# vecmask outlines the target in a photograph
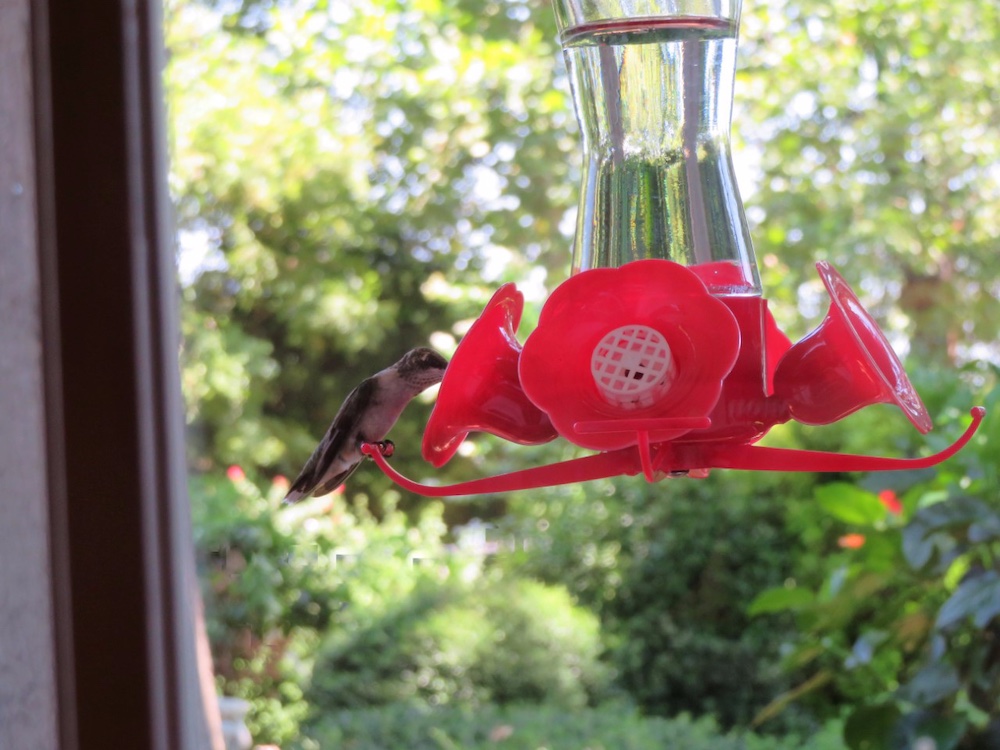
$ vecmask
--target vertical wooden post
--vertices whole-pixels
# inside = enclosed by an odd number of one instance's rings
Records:
[[[185,482],[182,409],[177,358],[179,341],[162,104],[160,6],[156,0],[0,0],[0,491],[0,749],[5,750],[220,750],[221,742],[211,681],[204,678],[196,623],[200,613]]]
[[[56,750],[59,746],[57,715],[57,686],[50,555],[44,392],[42,316],[37,230],[30,21],[29,0],[0,0],[0,749]]]

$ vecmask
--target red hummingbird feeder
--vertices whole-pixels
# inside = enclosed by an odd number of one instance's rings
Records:
[[[420,484],[395,473],[375,443],[361,446],[398,485],[419,494],[438,497],[511,491],[641,473],[649,482],[674,475],[705,476],[711,468],[782,471],[869,471],[926,468],[949,458],[970,440],[986,411],[974,407],[970,426],[949,448],[928,457],[904,459],[772,448],[753,445],[775,425],[792,420],[811,425],[830,424],[869,404],[895,403],[922,434],[932,429],[931,418],[885,336],[841,275],[826,261],[816,265],[830,298],[830,311],[819,327],[794,345],[775,323],[764,298],[730,153],[730,131],[740,0],[707,3],[702,0],[554,0],[582,138],[585,173],[579,206],[571,276],[553,291],[542,307],[538,325],[522,345],[516,336],[525,300],[512,283],[501,286],[461,342],[447,369],[423,438],[422,456],[436,468],[449,461],[470,431],[483,431],[522,445],[540,444],[560,437],[597,453],[580,458],[448,486]]]

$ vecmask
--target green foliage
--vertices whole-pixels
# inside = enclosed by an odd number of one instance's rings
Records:
[[[206,603],[208,630],[221,691],[253,702],[248,723],[257,741],[281,743],[294,736],[306,712],[302,687],[307,680],[321,635],[332,628],[343,631],[369,627],[391,604],[453,569],[468,564],[459,557],[444,555],[443,539],[446,532],[439,509],[429,509],[415,520],[394,509],[391,497],[383,498],[383,517],[377,520],[362,506],[348,507],[341,496],[328,496],[287,508],[280,505],[288,480],[269,483],[263,489],[234,465],[225,477],[204,476],[193,481],[191,487],[196,542]],[[440,561],[433,567],[414,565],[419,558]]]
[[[801,541],[786,528],[785,509],[808,498],[814,478],[808,476],[754,475],[719,472],[704,480],[671,480],[653,485],[631,479],[555,489],[544,494],[526,493],[511,499],[510,533],[525,540],[525,550],[504,560],[510,571],[566,583],[574,594],[600,614],[619,683],[646,712],[670,716],[684,711],[713,714],[725,726],[746,724],[774,693],[786,687],[778,652],[781,636],[791,637],[790,617],[753,620],[744,611],[759,590],[780,584],[794,575],[793,560]]]
[[[544,279],[546,265],[565,273],[565,239],[557,228],[576,195],[569,167],[577,148],[566,132],[573,121],[564,87],[553,87],[558,59],[552,13],[530,13],[516,2],[505,9],[457,0],[423,3],[296,3],[222,3],[170,0],[165,17],[170,60],[165,76],[172,116],[173,188],[179,221],[184,304],[184,381],[189,401],[192,465],[200,471],[236,463],[270,473],[297,473],[351,387],[415,346],[432,342],[448,355],[464,322],[480,310],[499,280]],[[429,412],[427,400],[411,405],[394,432],[400,469],[416,468],[421,428]],[[391,485],[376,472],[354,476],[350,488],[377,499]]]
[[[330,644],[319,655],[307,697],[318,717],[343,709],[400,703],[434,706],[448,704],[474,706],[491,702],[537,701],[565,708],[580,708],[604,688],[605,671],[598,661],[601,645],[596,617],[573,605],[565,591],[528,581],[485,578],[472,581],[428,582],[364,628],[332,635]]]
[[[842,271],[890,330],[906,335],[912,352],[925,362],[944,363],[963,353],[955,343],[994,342],[998,314],[996,239],[1000,234],[1000,181],[995,169],[1000,143],[994,123],[1000,121],[1000,98],[985,72],[1000,65],[1000,11],[993,0],[958,0],[944,4],[923,0],[848,0],[834,4],[821,0],[772,0],[744,3],[734,136],[750,148],[756,190],[745,193],[767,297],[788,306],[775,305],[779,320],[795,328],[796,301],[811,306],[824,302],[810,268],[815,259],[828,259]]]
[[[412,750],[490,750],[499,747],[524,748],[547,748],[551,750],[649,750],[653,748],[675,748],[689,750],[844,750],[838,725],[830,725],[818,733],[805,739],[790,738],[782,740],[743,733],[723,734],[709,717],[695,720],[685,716],[670,719],[642,717],[627,706],[611,703],[593,709],[569,712],[559,707],[525,705],[431,708],[400,704],[378,709],[344,711],[324,717],[322,722],[310,728],[300,743],[291,747],[306,750],[323,750],[334,747],[355,750],[387,750],[397,748]]]
[[[173,190],[181,232],[183,299],[183,382],[187,396],[195,520],[213,647],[224,690],[253,699],[251,725],[258,740],[288,744],[309,707],[302,693],[320,642],[374,644],[381,625],[434,639],[440,678],[457,691],[469,675],[447,666],[485,658],[481,645],[498,632],[483,614],[493,582],[474,605],[457,584],[465,562],[443,554],[444,523],[511,511],[506,525],[528,548],[502,563],[506,574],[541,579],[552,589],[510,583],[509,599],[570,614],[561,586],[596,614],[618,679],[650,713],[715,712],[723,726],[745,723],[764,703],[798,680],[771,708],[792,702],[823,715],[851,711],[845,731],[851,745],[892,743],[926,730],[948,747],[959,728],[967,746],[995,720],[996,526],[1000,421],[987,419],[982,438],[938,471],[880,478],[765,476],[734,473],[647,486],[639,478],[451,505],[427,514],[374,471],[358,472],[343,497],[279,511],[280,487],[261,478],[297,472],[349,389],[411,347],[430,341],[447,355],[500,281],[518,280],[538,297],[567,273],[569,239],[559,231],[577,198],[579,151],[550,8],[517,0],[358,0],[351,3],[167,0],[167,88],[172,119]],[[909,367],[940,429],[916,439],[889,406],[877,406],[825,428],[778,427],[766,439],[783,446],[901,455],[940,448],[974,400],[940,385],[956,379],[951,364],[997,353],[1000,205],[998,105],[992,72],[1000,67],[998,5],[984,0],[747,1],[744,7],[733,136],[766,295],[782,327],[795,339],[819,320],[828,304],[810,265],[817,257],[833,260],[896,340],[906,342],[921,367]],[[469,730],[468,714],[407,707],[323,717],[321,747],[422,747],[483,746],[485,729],[509,723],[525,746],[638,746],[727,747],[706,722],[647,722],[615,707],[585,715],[480,705]],[[512,701],[551,678],[561,692],[574,665],[543,676],[525,659],[543,651],[538,619],[511,605],[502,629],[528,643],[523,649],[493,649],[474,689]],[[571,453],[562,445],[509,448],[487,437],[442,473],[442,479],[514,469]],[[420,476],[429,471],[416,457],[429,399],[411,405],[393,432],[399,469]],[[905,505],[899,517],[884,511],[876,492],[893,489]],[[228,464],[244,465],[252,480],[221,478]],[[788,677],[776,669],[783,650],[793,650]],[[416,605],[437,600],[454,621]],[[968,368],[968,380],[990,381],[988,368]],[[851,533],[865,537],[858,549],[839,545]],[[521,337],[538,312],[530,297]],[[567,614],[568,631],[592,633]]]
[[[996,646],[1000,632],[1000,508],[998,503],[997,458],[984,435],[936,472],[915,481],[900,476],[899,497],[890,489],[878,494],[846,483],[827,484],[817,490],[817,507],[836,519],[847,534],[840,537],[842,550],[831,558],[826,579],[815,589],[776,589],[759,594],[750,611],[795,610],[802,634],[788,665],[806,678],[800,687],[778,697],[757,719],[768,719],[798,698],[833,711],[844,704],[851,707],[844,736],[851,749],[892,750],[911,747],[919,737],[931,737],[939,749],[990,747],[1000,726],[1000,657]],[[963,426],[956,421],[942,426],[945,431],[954,433]],[[996,404],[1000,389],[994,389],[984,400]]]

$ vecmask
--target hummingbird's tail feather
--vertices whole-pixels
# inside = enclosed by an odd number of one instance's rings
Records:
[[[319,497],[331,493],[339,488],[357,468],[359,464],[354,464],[350,468],[331,477],[324,482],[320,483],[313,481],[312,477],[302,476],[291,486],[282,503],[286,505],[294,504],[309,497]]]
[[[357,463],[348,469],[334,476],[314,489],[313,494],[317,496],[325,495],[335,491],[351,476],[361,463]]]
[[[290,488],[283,500],[282,503],[286,505],[294,504],[312,495],[314,487],[309,485],[309,483],[304,477],[300,477]]]
[[[317,466],[321,449],[317,448],[313,453],[290,487],[288,492],[283,500],[283,504],[293,504],[312,495],[320,477],[317,476]]]
[[[328,463],[330,455],[329,444],[331,437],[329,430],[320,445],[316,448],[297,477],[291,485],[283,501],[284,504],[292,504],[316,494],[316,490],[328,468]]]

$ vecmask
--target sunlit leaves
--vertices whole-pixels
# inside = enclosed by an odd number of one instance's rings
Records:
[[[170,0],[166,14],[169,61],[166,78],[171,116],[172,188],[178,209],[186,300],[185,382],[200,467],[247,449],[251,461],[293,473],[352,386],[410,348],[476,314],[483,303],[482,283],[529,278],[535,288],[545,281],[545,267],[568,268],[569,244],[558,228],[577,196],[570,169],[577,150],[565,83],[561,83],[552,12],[535,13],[516,0],[492,3],[440,0],[417,2],[254,0],[233,3]],[[446,298],[425,295],[426,281],[439,276],[457,290],[475,282],[475,292]],[[268,358],[266,369],[246,364],[246,350]],[[413,441],[417,426],[398,426]]]
[[[962,353],[953,343],[970,339],[992,343],[998,314],[997,275],[990,262],[1000,227],[1000,174],[996,167],[1000,146],[1000,97],[982,72],[1000,65],[1000,23],[996,3],[973,0],[942,5],[922,1],[853,0],[835,5],[815,0],[778,0],[745,4],[735,130],[749,147],[745,153],[757,174],[748,191],[749,215],[756,224],[753,235],[760,255],[783,260],[780,273],[764,272],[765,291],[773,298],[794,300],[793,289],[811,274],[809,259],[823,256],[839,266],[887,326],[912,338],[911,351],[934,362]]]

